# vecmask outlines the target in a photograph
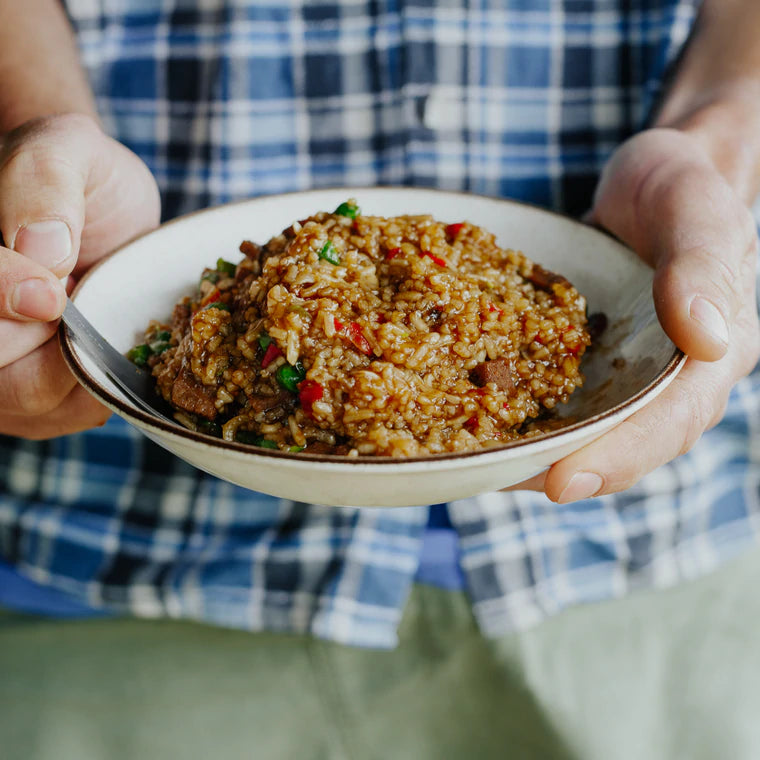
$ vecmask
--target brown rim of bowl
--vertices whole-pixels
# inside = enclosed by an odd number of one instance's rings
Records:
[[[520,448],[553,439],[590,426],[617,414],[627,407],[633,405],[679,371],[686,358],[682,351],[675,347],[671,358],[651,381],[637,393],[609,409],[576,423],[572,423],[560,429],[532,437],[473,451],[435,454],[422,457],[401,458],[373,456],[322,455],[276,451],[225,440],[190,430],[179,424],[170,424],[127,403],[94,381],[77,359],[67,327],[62,322],[59,327],[58,339],[65,361],[81,385],[127,416],[165,432],[193,441],[263,457],[285,458],[295,461],[320,462],[353,465],[395,466],[445,460],[457,460]],[[247,204],[264,199],[273,199],[318,193],[339,192],[352,196],[366,191],[385,190],[430,194],[434,193],[465,198],[479,198],[509,205],[526,207],[552,216],[559,217],[581,227],[604,235],[623,245],[616,237],[606,230],[589,225],[567,214],[546,209],[536,204],[511,199],[466,192],[405,186],[377,185],[365,187],[328,187],[258,196],[196,210],[163,223],[157,228],[129,240],[102,258],[82,276],[71,295],[73,300],[90,275],[112,257],[118,254],[137,240],[145,237],[160,229],[182,222],[192,217],[224,208]]]

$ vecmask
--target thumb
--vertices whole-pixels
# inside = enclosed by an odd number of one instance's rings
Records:
[[[605,170],[598,188],[593,211],[594,220],[623,240],[655,268],[653,288],[654,301],[661,324],[676,345],[693,358],[704,361],[719,360],[727,351],[733,324],[754,284],[757,234],[750,212],[703,153],[693,138],[677,131],[661,129],[645,133],[627,143],[615,156]]]
[[[0,319],[10,319],[24,321],[30,320],[47,322],[57,319],[65,307],[66,295],[63,285],[50,271],[16,252],[0,247]]]
[[[7,246],[44,267],[60,278],[69,274],[76,263],[84,221],[87,183],[101,132],[93,120],[81,115],[67,115],[47,118],[28,123],[7,135],[0,146],[0,232]]]

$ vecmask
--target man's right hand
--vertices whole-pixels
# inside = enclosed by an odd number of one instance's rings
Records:
[[[103,424],[111,413],[79,386],[63,360],[56,336],[58,320],[66,303],[63,283],[79,277],[102,256],[128,240],[158,225],[161,206],[156,183],[145,165],[132,152],[103,133],[91,118],[80,115],[63,115],[30,122],[0,138],[0,231],[5,247],[0,246],[0,434],[36,439],[50,438]]]

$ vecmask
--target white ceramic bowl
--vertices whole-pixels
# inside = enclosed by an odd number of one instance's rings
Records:
[[[509,486],[535,474],[604,433],[650,401],[671,382],[684,360],[657,323],[651,293],[652,272],[635,254],[609,236],[570,219],[522,204],[466,194],[406,188],[343,188],[266,197],[202,211],[174,221],[120,249],[95,267],[80,284],[73,297],[78,307],[116,348],[124,352],[140,340],[149,319],[168,320],[174,304],[196,286],[201,270],[221,257],[239,261],[238,247],[243,238],[263,242],[295,221],[320,210],[331,210],[347,198],[355,197],[366,214],[385,216],[428,213],[447,223],[467,220],[494,232],[502,246],[521,250],[534,261],[567,277],[587,298],[590,312],[604,312],[610,322],[597,347],[583,363],[586,383],[560,412],[577,420],[557,432],[479,452],[407,459],[333,457],[282,453],[219,440],[159,421],[134,406],[62,332],[63,351],[78,380],[96,397],[159,444],[198,467],[233,483],[282,497],[316,503],[347,506],[403,506],[443,502]]]

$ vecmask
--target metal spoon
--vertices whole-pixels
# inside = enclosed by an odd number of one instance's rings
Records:
[[[111,346],[83,315],[69,298],[62,315],[62,320],[72,340],[90,357],[106,376],[143,410],[173,424],[178,424],[171,417],[171,408],[157,393],[154,381],[150,373],[137,366]]]

